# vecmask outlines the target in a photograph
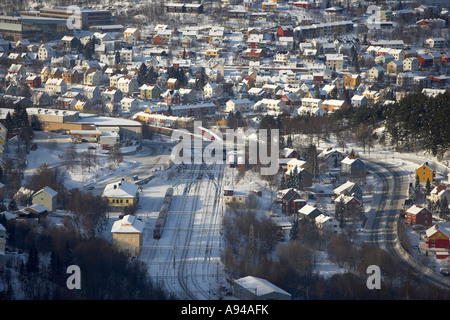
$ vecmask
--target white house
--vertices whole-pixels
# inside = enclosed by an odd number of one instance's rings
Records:
[[[133,112],[138,110],[140,104],[138,99],[126,97],[121,100],[122,111],[125,112]]]
[[[89,85],[98,85],[102,84],[103,79],[103,75],[101,71],[97,69],[90,69],[85,73],[84,80],[84,84]]]
[[[208,82],[203,88],[203,96],[209,98],[214,98],[218,96],[219,90],[219,86],[217,83],[213,82]]]
[[[368,98],[362,95],[354,95],[351,99],[351,103],[353,107],[357,107],[366,106],[368,103]]]
[[[251,111],[251,101],[245,98],[243,99],[231,99],[226,102],[226,111],[227,113],[232,112],[238,112],[243,113]]]
[[[64,79],[56,78],[51,78],[53,79],[48,79],[45,84],[45,90],[49,95],[58,94],[63,94],[67,92],[67,85]]]
[[[51,46],[47,45],[41,45],[38,50],[38,60],[45,61],[52,59],[50,58],[54,56],[55,56],[55,52],[53,48]]]
[[[409,57],[404,60],[403,61],[403,70],[406,71],[418,71],[419,69],[419,60],[415,57]]]
[[[139,91],[139,86],[138,82],[135,77],[127,76],[122,76],[117,82],[117,88],[121,90],[123,94],[128,95],[130,95],[134,93]]]
[[[445,45],[445,39],[443,38],[429,38],[425,40],[425,46],[426,46],[430,48],[436,49],[437,48],[443,48]]]

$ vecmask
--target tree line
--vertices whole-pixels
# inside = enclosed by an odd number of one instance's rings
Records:
[[[422,93],[408,95],[398,102],[384,106],[384,112],[386,120],[386,129],[391,139],[392,143],[399,147],[402,146],[412,151],[422,148],[429,152],[434,156],[442,157],[449,149],[450,145],[450,124],[447,117],[450,113],[450,93],[448,92],[433,97],[429,97]]]

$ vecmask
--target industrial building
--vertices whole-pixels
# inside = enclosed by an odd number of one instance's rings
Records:
[[[5,40],[13,41],[16,42],[21,39],[25,39],[37,41],[47,41],[61,39],[64,35],[68,35],[72,34],[72,30],[68,29],[65,19],[60,19],[26,16],[0,16],[0,33]]]
[[[27,17],[31,16],[44,18],[63,19],[65,24],[68,18],[72,18],[76,28],[87,30],[92,26],[96,26],[107,25],[111,24],[112,18],[111,13],[107,10],[100,10],[88,8],[81,8],[77,10],[72,10],[68,7],[59,7],[55,8],[43,8],[38,11],[22,11],[21,14],[22,17]]]

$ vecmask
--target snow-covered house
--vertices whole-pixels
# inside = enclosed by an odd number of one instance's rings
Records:
[[[45,91],[50,95],[59,94],[63,94],[67,91],[67,87],[66,83],[64,79],[54,78],[50,79],[48,79],[45,84]]]
[[[118,247],[133,256],[139,257],[142,248],[143,242],[143,235],[145,224],[142,220],[133,215],[125,215],[122,219],[115,221],[111,229],[113,240],[114,245]]]

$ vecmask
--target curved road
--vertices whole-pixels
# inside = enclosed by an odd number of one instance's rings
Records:
[[[442,275],[435,273],[430,269],[416,261],[413,257],[406,252],[400,244],[397,234],[397,228],[398,218],[401,211],[404,200],[407,196],[407,192],[409,185],[409,172],[402,169],[400,165],[394,165],[368,159],[365,159],[366,163],[372,172],[380,178],[383,184],[381,192],[375,192],[373,200],[374,203],[379,201],[379,206],[370,213],[364,231],[365,241],[377,245],[391,253],[397,259],[410,266],[415,273],[430,282],[443,288],[450,290],[450,280]]]

